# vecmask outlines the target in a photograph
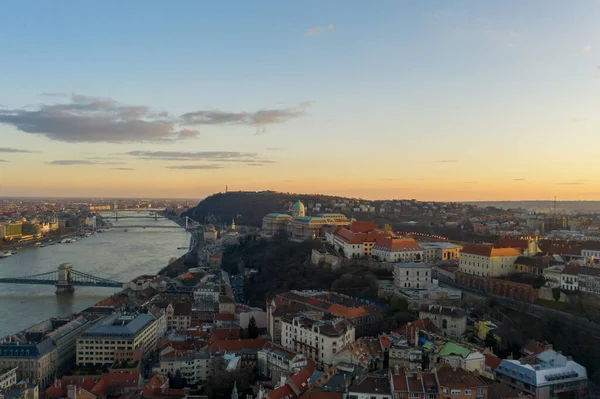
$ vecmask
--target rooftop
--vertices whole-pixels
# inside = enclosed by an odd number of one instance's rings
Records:
[[[350,394],[354,393],[358,393],[380,395],[390,395],[391,391],[390,382],[387,376],[378,376],[370,375],[359,381],[351,385],[348,390]]]
[[[150,314],[136,314],[132,315],[124,314],[113,314],[86,330],[82,335],[82,337],[89,336],[99,336],[134,337],[155,320],[155,318]]]

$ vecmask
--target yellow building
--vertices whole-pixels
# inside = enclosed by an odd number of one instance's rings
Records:
[[[492,332],[498,328],[493,322],[486,320],[479,321],[474,321],[474,332],[475,336],[484,341],[489,332],[492,331]],[[495,339],[499,343],[501,339],[498,335],[494,334]]]

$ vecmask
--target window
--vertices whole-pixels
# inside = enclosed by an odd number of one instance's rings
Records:
[[[443,329],[447,329],[448,328],[447,321],[448,320],[443,319],[442,322],[442,327]]]
[[[466,389],[465,391],[465,395],[471,395],[472,393],[473,392],[469,389]]]
[[[451,394],[461,394],[461,390],[452,389],[451,392]]]

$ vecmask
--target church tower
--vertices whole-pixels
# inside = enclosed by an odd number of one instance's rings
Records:
[[[231,396],[231,399],[238,399],[238,394],[237,385],[235,381],[234,380],[234,385]]]
[[[236,218],[232,218],[231,230],[236,230],[235,219]]]

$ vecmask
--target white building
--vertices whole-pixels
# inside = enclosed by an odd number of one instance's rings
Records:
[[[396,263],[393,270],[394,278],[394,283],[397,288],[401,290],[404,289],[424,289],[431,286],[432,278],[432,270],[431,266],[421,263]]]
[[[393,398],[391,386],[388,376],[369,375],[354,382],[348,389],[347,399],[391,399]]]
[[[295,353],[283,347],[270,342],[268,342],[257,352],[257,363],[260,374],[264,377],[269,378],[272,380],[278,380],[282,377],[288,376],[298,372],[307,365],[307,361],[304,355]]]
[[[378,238],[372,250],[373,257],[377,260],[389,262],[419,262],[423,260],[423,251],[415,239],[411,238]]]
[[[206,301],[213,302],[217,303],[219,298],[220,292],[220,287],[218,284],[208,283],[197,286],[194,290],[193,296],[195,301]]]
[[[479,276],[494,277],[504,276],[515,273],[515,261],[520,256],[522,251],[517,248],[496,248],[492,245],[480,244],[472,244],[464,247],[461,251],[459,263],[459,271],[467,274]]]
[[[170,347],[161,352],[160,362],[154,366],[153,371],[158,372],[165,376],[170,375],[174,377],[178,371],[183,379],[184,377],[187,383],[192,384],[197,384],[208,380],[211,373],[211,360],[207,351],[194,351],[196,350],[183,351],[175,350]]]
[[[458,260],[460,256],[460,251],[463,247],[459,245],[447,242],[419,242],[419,246],[423,251],[423,260],[426,262],[434,262],[441,261]]]
[[[113,314],[89,328],[77,339],[77,354],[76,361],[78,366],[91,366],[111,364],[118,360],[139,360],[146,354],[156,349],[157,345],[159,320],[150,314]]]
[[[390,234],[378,229],[375,223],[370,221],[354,221],[349,227],[339,227],[332,233],[333,243],[335,250],[341,253],[347,258],[370,257],[373,253],[373,249],[378,238],[390,237]]]
[[[586,368],[554,350],[547,350],[534,357],[532,361],[510,360],[504,358],[495,370],[497,379],[516,390],[536,397],[540,399],[555,399],[561,397],[587,397],[587,375]]]
[[[561,289],[571,291],[575,291],[579,290],[579,273],[580,267],[576,265],[566,265],[561,274],[560,287]]]
[[[600,258],[600,241],[588,241],[586,242],[582,242],[581,245],[581,255],[585,258],[592,258],[596,259]]]
[[[551,266],[547,268],[543,269],[543,278],[544,276],[546,286],[553,288],[557,288],[561,287],[561,278],[562,272],[566,266],[563,265],[554,265],[556,266]]]
[[[281,345],[303,355],[308,358],[314,361],[323,369],[333,365],[333,355],[343,348],[347,344],[354,342],[355,338],[355,329],[351,322],[345,319],[339,319],[328,321],[324,321],[302,315],[294,316],[283,316],[281,326]]]
[[[419,314],[419,319],[429,318],[435,325],[438,330],[442,332],[447,336],[453,338],[459,338],[465,334],[467,322],[466,321],[466,314],[462,309],[454,307],[448,307],[437,305],[426,305],[421,307]]]
[[[18,367],[12,367],[4,370],[0,370],[0,392],[3,392],[17,383],[17,371]]]

